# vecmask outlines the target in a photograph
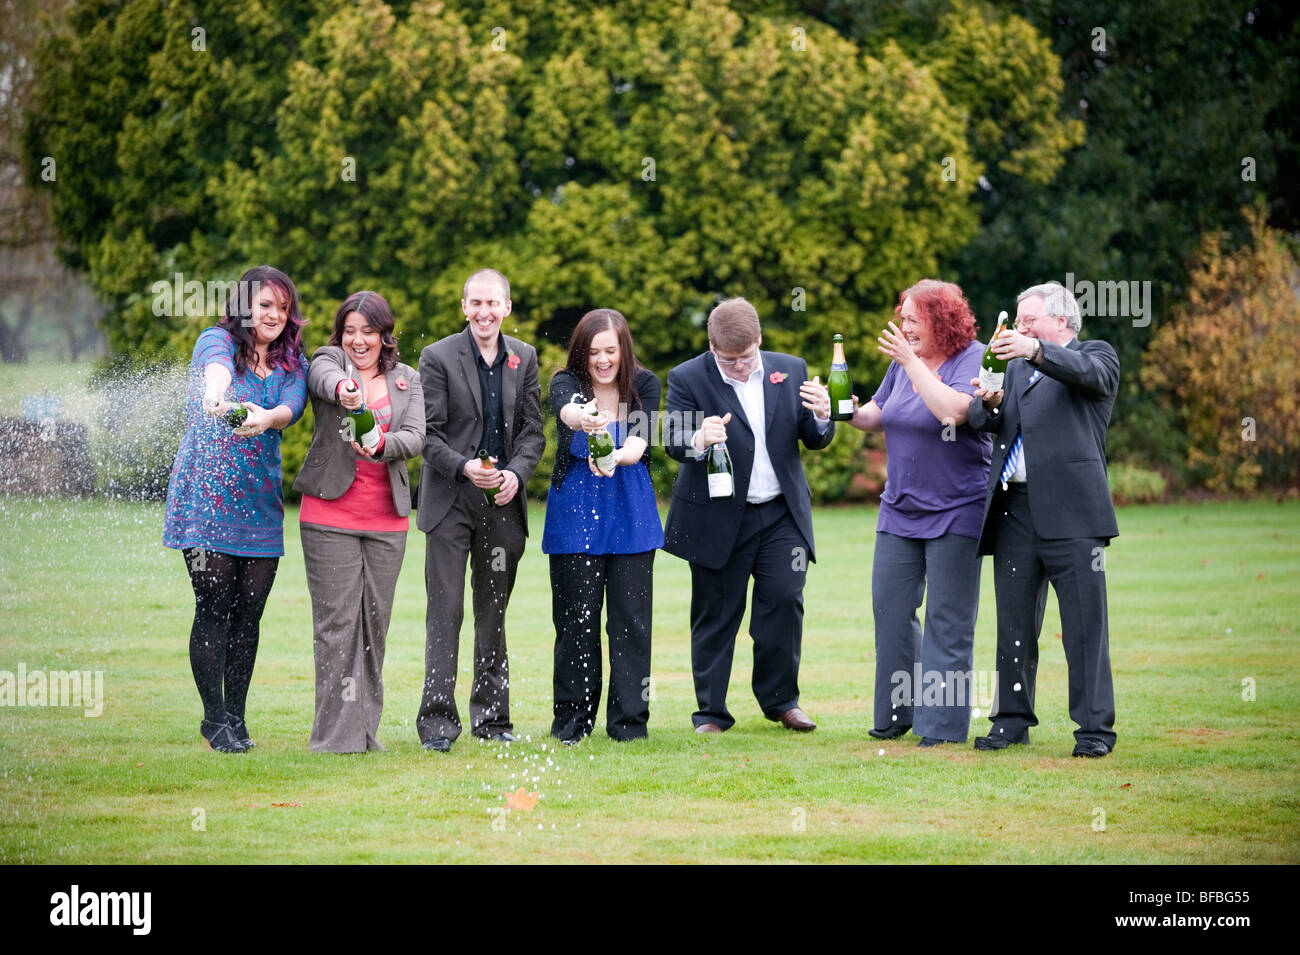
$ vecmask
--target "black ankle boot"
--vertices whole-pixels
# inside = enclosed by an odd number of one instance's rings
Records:
[[[228,721],[234,736],[246,749],[253,749],[256,745],[249,737],[249,733],[245,720],[241,717],[230,716]]]
[[[200,730],[201,734],[208,742],[210,748],[216,751],[226,753],[245,753],[249,748],[237,739],[228,723],[217,723],[203,719]]]

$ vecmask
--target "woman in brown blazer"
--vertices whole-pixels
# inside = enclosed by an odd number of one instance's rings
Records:
[[[316,683],[315,718],[309,746],[315,752],[360,752],[383,748],[376,736],[383,706],[382,665],[395,588],[405,551],[411,499],[405,460],[421,454],[425,436],[425,413],[420,378],[413,368],[399,363],[391,308],[379,293],[364,291],[351,294],[337,310],[331,340],[311,357],[307,384],[316,423],[312,445],[294,488],[303,494],[300,531],[313,612]],[[357,433],[366,409],[373,414],[378,434]]]

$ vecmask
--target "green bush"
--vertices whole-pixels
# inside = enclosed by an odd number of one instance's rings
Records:
[[[1151,503],[1166,499],[1168,492],[1168,481],[1160,472],[1133,465],[1118,463],[1113,463],[1107,466],[1107,475],[1113,502],[1118,505],[1140,503]]]
[[[839,422],[831,445],[819,451],[801,450],[802,459],[815,504],[853,501],[877,501],[885,482],[885,459],[882,436],[873,434],[869,436],[843,422]]]

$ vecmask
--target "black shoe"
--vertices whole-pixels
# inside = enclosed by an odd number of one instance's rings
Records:
[[[501,732],[483,734],[478,737],[483,740],[494,742],[509,743],[517,742],[519,738],[508,731],[499,731]]]
[[[1071,755],[1077,757],[1100,758],[1109,754],[1110,749],[1103,741],[1092,739],[1080,739],[1076,744]]]
[[[949,743],[950,741],[936,738],[926,737],[922,737],[918,743],[918,747],[934,747],[943,745]]]
[[[868,731],[871,737],[881,740],[889,740],[898,738],[908,733],[912,728],[911,724],[897,724],[885,730],[880,730],[873,728]]]
[[[243,718],[238,718],[230,717],[229,722],[232,732],[238,741],[248,749],[255,748],[256,744],[249,738],[249,734],[246,723]]]
[[[203,720],[200,731],[212,750],[225,753],[247,753],[248,747],[238,740],[228,723],[219,723]]]
[[[452,742],[448,737],[436,737],[424,741],[421,746],[426,750],[441,752],[449,752],[451,748]]]
[[[1028,743],[1028,732],[1026,728],[1019,735],[1009,735],[999,732],[992,733],[987,736],[977,737],[974,742],[974,749],[984,751],[996,751],[1005,749],[1012,745],[1022,745]]]

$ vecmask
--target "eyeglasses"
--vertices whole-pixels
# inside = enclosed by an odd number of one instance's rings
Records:
[[[1025,317],[1018,316],[1015,321],[1016,328],[1028,328],[1036,322],[1048,318],[1044,315],[1030,315]]]
[[[723,357],[715,351],[715,359],[720,366],[726,369],[735,369],[752,363],[757,360],[759,356],[758,349],[755,347],[751,353],[732,359]]]

